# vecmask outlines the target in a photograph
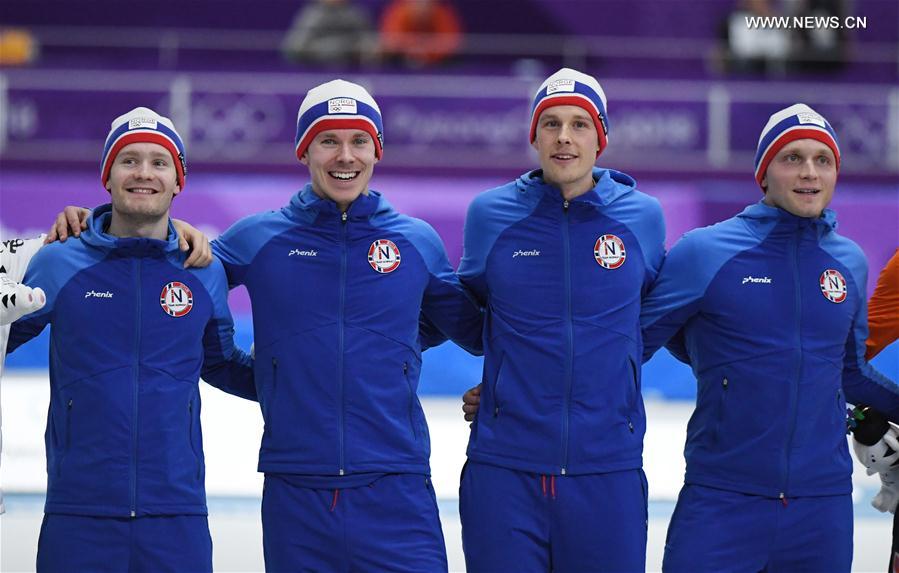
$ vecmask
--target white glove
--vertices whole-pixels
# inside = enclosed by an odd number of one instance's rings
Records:
[[[871,502],[873,507],[882,512],[886,512],[895,513],[899,499],[899,468],[895,468],[885,473],[881,473],[880,477],[882,485],[881,489]]]
[[[15,282],[5,273],[0,273],[0,325],[5,325],[13,322],[19,318],[42,308],[46,302],[46,296],[42,289],[29,287],[21,283]]]
[[[899,465],[893,466],[899,459],[899,432],[894,425],[890,425],[889,429],[884,435],[882,439],[872,446],[865,446],[853,438],[853,449],[860,462],[866,466],[868,476],[879,472],[882,485],[881,489],[872,501],[872,506],[882,512],[894,513],[899,502]]]
[[[892,467],[899,459],[899,432],[892,424],[889,429],[884,435],[882,439],[872,446],[866,446],[860,443],[856,440],[853,440],[853,448],[857,458],[867,469],[867,474],[872,475],[876,473],[886,473],[890,471]]]

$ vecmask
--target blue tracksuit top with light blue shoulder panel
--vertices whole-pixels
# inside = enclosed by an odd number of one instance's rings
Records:
[[[13,323],[9,343],[10,351],[40,333],[50,323],[50,404],[45,441],[47,456],[48,484],[45,513],[116,517],[207,513],[204,483],[205,472],[200,423],[199,377],[232,394],[255,400],[251,359],[232,344],[233,323],[227,306],[227,285],[223,268],[218,261],[204,269],[182,269],[185,256],[179,249],[177,236],[170,224],[167,241],[138,238],[116,238],[105,233],[111,214],[109,205],[95,210],[80,238],[44,246],[31,260],[23,282],[44,289],[48,300],[42,309]]]
[[[835,213],[827,209],[819,219],[802,218],[760,202],[724,222],[687,233],[671,250],[642,310],[646,358],[664,344],[680,359],[691,365],[698,382],[697,405],[689,423],[685,455],[687,463],[686,482],[762,496],[779,497],[832,495],[850,493],[852,464],[846,443],[845,401],[867,403],[899,420],[899,388],[864,362],[867,333],[866,300],[867,262],[857,244],[837,234]]]
[[[334,202],[319,198],[308,184],[282,209],[243,218],[212,243],[215,254],[223,261],[231,285],[246,285],[252,302],[256,364],[256,383],[265,422],[258,469],[263,472],[298,474],[310,476],[341,476],[378,472],[429,473],[430,442],[424,416],[417,394],[420,368],[419,317],[421,313],[444,333],[472,351],[479,352],[482,321],[480,309],[455,277],[438,234],[426,222],[397,213],[376,190],[357,198],[343,214]]]
[[[641,299],[656,276],[664,254],[664,222],[659,202],[635,189],[635,181],[623,172],[594,168],[595,188],[571,201],[564,200],[559,189],[543,182],[541,171],[528,172],[515,181],[477,196],[470,207],[464,230],[464,254],[457,274],[487,309],[484,334],[484,372],[480,410],[471,431],[468,454],[471,460],[519,470],[551,474],[587,474],[641,468],[645,416],[640,389],[640,359],[642,352],[639,321]]]

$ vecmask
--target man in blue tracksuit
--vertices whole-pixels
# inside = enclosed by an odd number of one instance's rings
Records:
[[[671,572],[850,571],[852,552],[851,462],[846,441],[845,401],[874,405],[894,420],[899,420],[899,388],[865,363],[867,262],[857,244],[837,234],[835,214],[829,210],[841,158],[836,136],[827,120],[807,106],[798,103],[774,114],[761,134],[756,157],[756,178],[766,197],[725,222],[687,233],[672,249],[642,309],[646,358],[663,344],[692,367],[698,382],[697,406],[688,426],[685,481],[668,532],[663,569]]]
[[[52,324],[50,351],[51,400],[46,433],[48,489],[37,559],[38,571],[212,571],[212,562],[205,496],[198,377],[230,393],[255,400],[251,360],[232,344],[233,325],[226,303],[227,285],[221,264],[185,271],[177,235],[168,218],[172,199],[184,189],[184,146],[171,121],[146,108],[137,108],[113,121],[102,156],[102,182],[111,195],[111,205],[95,210],[79,240],[45,246],[32,258],[23,282],[46,292],[46,306],[13,324],[9,341],[10,351],[40,333],[47,324]]]
[[[643,571],[647,528],[646,481],[641,467],[645,417],[640,390],[640,362],[643,351],[639,323],[640,302],[656,275],[664,254],[664,224],[659,202],[636,190],[634,178],[617,171],[594,167],[595,160],[607,145],[608,129],[605,95],[595,78],[564,68],[544,81],[534,99],[530,135],[542,167],[477,197],[469,209],[464,232],[464,255],[457,274],[486,308],[484,339],[484,377],[480,392],[480,410],[473,425],[459,493],[466,563],[469,571]]]
[[[360,86],[337,79],[311,89],[299,108],[295,154],[309,169],[311,181],[280,210],[258,214],[239,221],[212,244],[224,265],[231,285],[245,285],[252,301],[255,346],[256,384],[265,421],[258,471],[266,473],[262,512],[266,571],[445,571],[447,566],[444,542],[429,474],[430,447],[426,422],[416,394],[421,363],[419,316],[470,350],[480,351],[482,312],[455,277],[437,233],[425,222],[397,213],[380,193],[367,187],[382,150],[382,120],[376,101]]]

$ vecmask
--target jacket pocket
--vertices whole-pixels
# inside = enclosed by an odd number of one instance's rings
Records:
[[[628,362],[630,367],[631,377],[631,383],[632,393],[630,397],[629,405],[631,410],[636,410],[640,394],[639,373],[633,357],[628,356]]]
[[[841,426],[846,423],[847,409],[846,403],[844,398],[843,393],[842,387],[838,387],[836,394],[836,419]]]
[[[409,363],[405,360],[402,365],[404,379],[407,385],[408,391],[408,417],[409,423],[414,439],[418,440],[418,432],[416,427],[415,416],[416,395],[415,390],[409,376]]]
[[[715,437],[716,443],[721,444],[721,438],[722,426],[725,415],[725,411],[728,399],[729,387],[731,383],[726,373],[721,376],[720,387],[721,387],[716,414],[715,431],[714,435]]]
[[[61,444],[61,449],[57,464],[57,476],[61,476],[63,462],[71,447],[71,440],[72,412],[74,402],[72,398],[69,398],[66,403],[64,430],[64,435]]]
[[[273,394],[277,387],[278,377],[278,370],[278,362],[276,357],[272,357],[272,388]]]
[[[631,377],[631,381],[629,386],[627,410],[627,414],[625,420],[628,430],[631,434],[635,433],[634,414],[638,412],[638,403],[640,399],[640,393],[639,376],[636,364],[632,357],[628,355],[628,361]]]
[[[199,480],[201,473],[201,466],[200,457],[196,447],[195,428],[196,424],[194,410],[194,400],[190,399],[188,405],[188,439],[195,463],[195,479]]]
[[[265,399],[265,406],[263,410],[265,425],[270,428],[274,428],[274,413],[278,398],[278,377],[279,365],[277,357],[271,357],[271,370],[270,387],[268,391],[264,391]]]
[[[502,403],[500,399],[499,390],[503,372],[503,367],[505,363],[505,354],[500,359],[493,384],[492,389],[494,407],[493,410],[493,417],[498,417]]]

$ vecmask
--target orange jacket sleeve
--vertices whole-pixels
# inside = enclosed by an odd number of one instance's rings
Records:
[[[899,248],[879,275],[874,293],[869,301],[868,312],[869,337],[866,343],[866,358],[870,360],[899,337]]]

